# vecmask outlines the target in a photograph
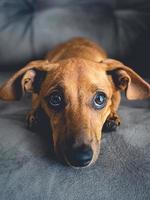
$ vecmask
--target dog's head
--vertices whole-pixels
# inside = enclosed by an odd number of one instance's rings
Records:
[[[0,98],[4,100],[19,100],[25,92],[32,92],[38,94],[38,100],[42,108],[47,113],[52,129],[54,149],[57,155],[62,157],[68,164],[77,167],[87,166],[94,162],[97,158],[99,153],[101,136],[101,132],[103,125],[111,111],[112,97],[114,92],[118,90],[124,90],[127,98],[130,99],[142,99],[150,96],[150,86],[138,75],[131,69],[125,66],[117,60],[107,59],[98,63],[78,58],[72,58],[70,59],[63,60],[57,63],[50,63],[47,61],[34,61],[30,63],[25,67],[19,71],[6,82],[2,86],[0,89]]]

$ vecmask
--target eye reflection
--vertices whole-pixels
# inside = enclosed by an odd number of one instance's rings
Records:
[[[93,105],[95,109],[101,109],[105,107],[107,101],[107,97],[105,93],[103,92],[97,92],[93,99]]]
[[[58,111],[63,109],[65,105],[64,97],[62,91],[57,90],[53,91],[47,98],[46,96],[46,100],[47,102],[49,107],[53,109]]]

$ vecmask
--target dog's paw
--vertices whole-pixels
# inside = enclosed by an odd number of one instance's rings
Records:
[[[39,121],[36,115],[36,113],[35,113],[31,111],[31,112],[28,113],[26,118],[27,122],[27,125],[28,129],[29,129],[34,132],[38,130],[39,125]]]
[[[103,127],[102,131],[107,132],[109,132],[116,131],[116,130],[120,125],[120,120],[117,114],[115,113],[111,114],[110,114],[104,124]]]
[[[49,118],[45,112],[40,107],[35,110],[37,111],[33,111],[33,110],[27,114],[27,126],[31,131],[36,132],[43,132],[44,129],[44,131],[48,130],[49,131],[51,127],[50,125],[50,121]]]

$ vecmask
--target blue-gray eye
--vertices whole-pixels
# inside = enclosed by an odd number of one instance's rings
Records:
[[[93,104],[94,108],[99,109],[101,109],[105,107],[107,99],[106,94],[103,92],[97,92],[93,99]]]
[[[53,108],[54,109],[62,109],[64,106],[64,99],[63,94],[59,91],[55,91],[53,92],[49,95],[47,99],[49,106]]]

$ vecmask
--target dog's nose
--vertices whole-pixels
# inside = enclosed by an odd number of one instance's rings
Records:
[[[91,147],[88,145],[82,145],[82,146],[74,148],[70,148],[67,152],[67,156],[66,154],[69,163],[73,166],[78,167],[83,167],[88,165],[91,161],[93,156],[93,152]]]

